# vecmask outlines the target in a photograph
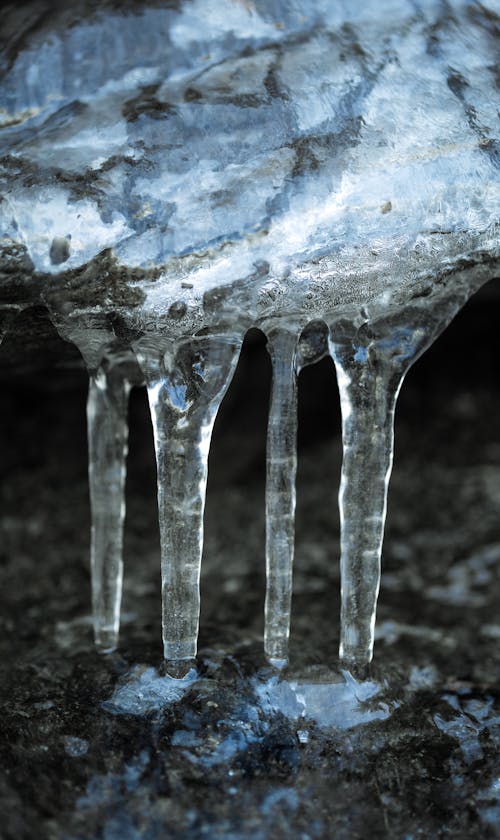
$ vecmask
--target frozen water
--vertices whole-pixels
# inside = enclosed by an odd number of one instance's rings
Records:
[[[108,366],[104,358],[97,372],[91,372],[87,408],[87,419],[89,450],[89,485],[92,520],[91,537],[92,594],[96,645],[104,652],[115,649],[118,641],[123,570],[122,556],[123,548],[123,525],[125,513],[125,466],[127,450],[127,412],[130,383],[121,372],[119,365]]]
[[[200,336],[174,343],[168,339],[146,350],[138,347],[138,358],[146,379],[153,426],[157,466],[162,575],[163,633],[165,659],[176,669],[183,660],[185,670],[189,670],[189,661],[196,656],[200,602],[200,576],[203,542],[203,520],[211,435],[218,408],[230,382],[237,362],[243,336],[229,334]]]
[[[137,667],[115,690],[111,698],[103,703],[104,708],[114,714],[128,714],[141,715],[155,711],[160,711],[181,699],[184,694],[192,688],[195,677],[195,670],[188,672],[183,679],[177,679],[167,676],[159,676],[154,668],[143,668]]]
[[[4,45],[0,60],[0,339],[23,307],[44,305],[61,335],[78,346],[89,369],[89,472],[93,523],[91,549],[96,643],[105,651],[117,645],[122,574],[127,397],[132,384],[147,383],[155,436],[161,545],[164,652],[173,672],[183,674],[196,654],[204,506],[210,436],[218,407],[231,381],[244,334],[257,325],[267,334],[274,371],[268,435],[266,653],[276,664],[286,660],[291,606],[295,498],[296,376],[301,367],[331,353],[336,366],[342,407],[344,456],[340,489],[342,606],[341,657],[351,667],[371,660],[388,484],[392,462],[394,409],[404,374],[472,294],[498,271],[499,243],[497,16],[493,3],[383,2],[356,3],[189,0],[163,5],[152,1],[147,5],[25,3],[19,10],[9,5],[0,25]]]
[[[329,727],[344,730],[375,721],[388,719],[395,704],[384,699],[383,686],[371,680],[359,682],[348,672],[342,672],[335,681],[332,676],[313,679],[285,679],[275,675],[267,678],[258,674],[252,681],[252,702],[266,714],[279,712],[291,721],[312,722],[323,728]],[[168,676],[159,676],[155,669],[136,667],[115,689],[111,698],[103,703],[103,708],[114,714],[142,715],[161,712],[180,701],[185,694],[204,685],[203,679],[198,682],[193,668],[183,679],[174,679]],[[193,733],[176,732],[174,743],[190,746],[187,736],[193,737]],[[246,712],[258,720],[258,716],[250,705]]]

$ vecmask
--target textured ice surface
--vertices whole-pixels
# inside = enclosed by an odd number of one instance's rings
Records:
[[[314,721],[320,727],[334,726],[342,731],[375,721],[387,719],[391,713],[391,709],[387,702],[376,702],[374,698],[381,692],[381,686],[368,680],[358,683],[348,672],[344,672],[342,682],[333,682],[279,681],[276,677],[257,687],[257,693],[264,709],[282,713],[290,720]]]
[[[281,678],[274,675],[266,679],[264,675],[253,678],[252,685],[259,707],[265,713],[280,713],[292,721],[313,722],[321,727],[334,727],[342,731],[375,721],[387,719],[393,710],[386,700],[375,700],[382,692],[382,685],[372,681],[357,682],[348,672],[344,672],[334,680],[323,675],[315,680]],[[141,715],[163,712],[177,702],[187,693],[197,688],[196,675],[194,670],[181,680],[159,675],[155,669],[138,667],[117,686],[111,698],[102,704],[103,709],[114,714]],[[176,745],[182,745],[178,732]],[[203,680],[197,685],[203,686]]]
[[[394,404],[406,370],[441,332],[467,298],[498,271],[498,208],[498,17],[493,3],[342,2],[186,2],[131,4],[8,5],[2,19],[0,167],[0,328],[7,329],[19,308],[46,305],[60,334],[78,345],[90,370],[89,423],[93,590],[97,642],[104,651],[116,646],[120,604],[127,395],[131,384],[147,382],[155,436],[162,559],[164,651],[175,672],[196,654],[204,505],[210,437],[217,410],[231,380],[245,332],[255,324],[268,335],[274,370],[268,445],[266,651],[271,660],[286,660],[290,609],[295,493],[296,376],[300,368],[329,352],[336,363],[343,417],[344,459],[341,483],[342,658],[349,664],[363,664],[371,659],[388,479],[391,471]]]
[[[145,295],[141,306],[155,314],[166,312],[174,299],[186,300],[189,315],[199,314],[203,292],[257,274],[253,281],[255,318],[271,299],[274,309],[306,305],[324,315],[324,302],[365,301],[396,286],[410,286],[431,267],[435,276],[439,257],[453,262],[492,247],[498,204],[496,124],[500,99],[495,82],[497,48],[495,12],[477,4],[399,3],[365,4],[212,2],[145,7],[51,9],[43,4],[29,6],[31,16],[12,10],[4,18],[5,48],[0,98],[2,169],[1,231],[6,249],[10,240],[25,248],[35,272],[65,276],[111,247],[119,264],[146,269],[135,277]],[[67,238],[67,249],[52,245]],[[193,289],[182,288],[187,276]]]
[[[159,676],[154,668],[147,669],[136,669],[137,673],[132,673],[114,692],[111,698],[102,705],[105,709],[115,714],[130,714],[139,715],[156,711],[160,711],[179,700],[184,694],[192,688],[194,671],[181,680],[172,678],[168,676]]]

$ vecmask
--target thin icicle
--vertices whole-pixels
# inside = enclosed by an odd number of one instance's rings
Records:
[[[272,362],[273,372],[267,443],[266,522],[266,562],[267,582],[265,608],[264,646],[266,655],[274,665],[283,666],[288,658],[288,642],[290,629],[294,550],[297,457],[296,450],[297,424],[297,378],[301,369],[320,360],[328,351],[324,323],[311,322],[299,337],[299,328],[292,324],[281,324],[267,330],[268,338],[268,349]]]
[[[343,459],[339,498],[341,525],[341,628],[340,657],[347,666],[364,666],[372,660],[377,599],[379,590],[382,543],[386,516],[387,494],[393,459],[394,414],[397,397],[404,377],[411,364],[418,358],[450,321],[460,306],[460,301],[436,303],[432,311],[416,306],[394,315],[372,320],[365,311],[365,320],[338,321],[331,324],[330,351],[336,366],[342,413]]]
[[[182,677],[191,666],[197,650],[200,602],[199,584],[203,541],[203,522],[210,442],[213,426],[219,406],[232,378],[237,363],[242,340],[242,336],[218,334],[198,337],[168,344],[160,337],[155,348],[139,349],[139,360],[146,378],[154,433],[158,479],[158,498],[161,550],[162,590],[162,616],[164,651],[167,669],[172,675]]]
[[[106,358],[96,372],[90,374],[87,408],[89,463],[89,484],[92,522],[91,529],[91,561],[92,595],[95,641],[97,647],[102,653],[115,650],[118,642],[123,571],[123,529],[125,513],[125,486],[128,431],[127,414],[130,384],[118,365],[113,365],[112,359]]]
[[[396,399],[402,377],[393,377],[390,368],[373,348],[358,350],[358,361],[351,347],[338,342],[332,342],[332,352],[337,370],[342,412],[343,458],[339,500],[341,528],[341,577],[342,593],[340,657],[346,664],[363,665],[372,660],[375,613],[380,581],[380,559],[386,512],[387,489],[392,465],[393,451],[393,419]],[[363,362],[360,355],[366,352]]]
[[[296,356],[298,341],[297,331],[278,328],[269,332],[267,346],[271,357],[273,373],[267,440],[266,523],[266,562],[267,582],[265,608],[264,648],[267,658],[276,665],[283,665],[288,657],[288,642],[290,627],[296,494],[295,483],[297,462],[296,447],[297,423],[297,379]]]

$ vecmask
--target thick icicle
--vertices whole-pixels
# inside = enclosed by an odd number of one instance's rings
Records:
[[[273,371],[267,442],[266,519],[266,564],[267,582],[265,608],[264,646],[267,657],[275,664],[284,664],[288,656],[288,643],[290,624],[294,546],[294,526],[296,497],[295,484],[297,460],[296,451],[297,417],[297,378],[296,357],[298,338],[297,331],[290,332],[285,329],[276,329],[268,334],[268,350],[271,357]]]
[[[91,529],[91,561],[92,595],[95,641],[97,647],[102,653],[115,650],[118,641],[123,571],[122,551],[123,547],[123,529],[125,513],[125,486],[128,431],[127,414],[130,384],[119,366],[106,357],[96,372],[90,372],[87,410],[89,459],[89,484],[92,522]]]
[[[160,339],[155,348],[139,348],[138,356],[146,378],[154,433],[158,478],[158,501],[161,549],[162,589],[162,614],[164,653],[168,672],[174,676],[184,676],[196,655],[200,604],[199,584],[203,541],[203,522],[210,442],[213,426],[219,406],[232,378],[237,363],[242,340],[242,336],[217,334],[197,337],[168,344]]]
[[[381,552],[386,514],[387,493],[393,458],[393,430],[395,405],[404,376],[411,365],[433,341],[460,308],[460,300],[450,302],[436,303],[432,311],[416,306],[394,315],[372,320],[366,311],[359,320],[333,322],[331,328],[330,351],[336,366],[342,413],[343,459],[339,498],[341,525],[341,628],[340,657],[347,666],[364,666],[372,660],[376,607],[380,581]]]
[[[324,324],[312,321],[299,336],[299,327],[293,324],[281,325],[268,329],[268,350],[271,356],[273,372],[267,443],[266,518],[266,564],[267,580],[265,610],[264,646],[266,655],[273,664],[281,666],[287,662],[290,627],[293,574],[296,492],[295,484],[297,463],[296,445],[297,429],[297,379],[301,369],[320,360],[328,351]]]

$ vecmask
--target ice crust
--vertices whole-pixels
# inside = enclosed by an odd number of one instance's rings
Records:
[[[83,11],[82,4],[49,13],[40,4],[33,35],[16,32],[20,50],[4,66],[0,96],[2,166],[0,216],[1,236],[25,247],[36,273],[65,276],[111,247],[120,265],[145,269],[160,268],[142,306],[154,312],[166,312],[173,300],[184,300],[190,309],[201,306],[204,291],[255,275],[255,264],[265,267],[254,283],[263,299],[272,291],[284,309],[307,305],[305,289],[336,304],[402,290],[442,261],[446,265],[477,251],[492,252],[499,212],[497,127],[500,97],[495,81],[498,47],[494,10],[475,4],[403,3],[223,3],[212,1],[137,9],[129,6]],[[71,237],[68,259],[55,265],[50,257],[53,239]],[[193,289],[182,288],[188,276]]]

